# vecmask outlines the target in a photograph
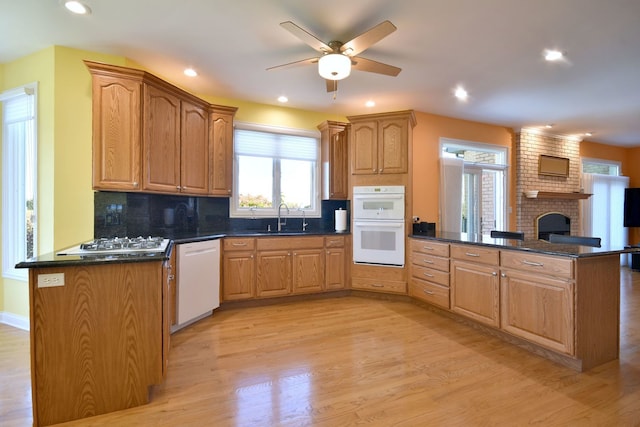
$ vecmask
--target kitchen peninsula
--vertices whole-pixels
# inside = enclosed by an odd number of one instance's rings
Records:
[[[434,237],[412,235],[410,241],[411,280],[409,286],[409,294],[418,300],[426,302],[437,311],[463,321],[526,349],[579,371],[583,371],[619,358],[620,268],[620,254],[631,250],[616,248],[555,244],[542,240],[519,241],[458,233],[441,232]]]

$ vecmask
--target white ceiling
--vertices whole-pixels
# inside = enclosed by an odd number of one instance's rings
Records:
[[[93,13],[89,16],[71,16],[57,0],[0,0],[0,63],[6,63],[54,44],[125,56],[194,93],[273,104],[281,93],[288,96],[290,107],[346,115],[407,109],[517,128],[555,123],[552,133],[571,134],[594,132],[587,140],[622,146],[640,146],[640,1],[636,0],[308,0],[86,0]],[[316,52],[278,25],[289,19],[324,41],[338,40],[345,42],[388,18],[399,29],[360,55],[364,57],[403,68],[397,78],[356,71],[339,85],[336,100],[328,92],[314,65],[266,71],[268,67],[315,56]],[[568,60],[562,63],[546,63],[541,56],[545,48],[557,48],[567,53]],[[464,104],[453,97],[452,90],[461,83],[471,96]],[[193,66],[200,74],[194,80],[181,75],[185,66]],[[376,108],[363,107],[368,99],[376,100]]]

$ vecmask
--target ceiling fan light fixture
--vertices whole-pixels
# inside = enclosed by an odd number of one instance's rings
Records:
[[[342,80],[350,75],[351,67],[351,60],[349,57],[342,54],[333,53],[322,56],[318,61],[318,71],[320,76],[329,80]]]
[[[75,14],[85,15],[91,13],[91,9],[84,3],[80,1],[72,0],[67,0],[69,1],[64,1],[64,6],[71,12]]]

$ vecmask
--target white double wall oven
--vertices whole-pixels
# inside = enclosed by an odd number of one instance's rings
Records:
[[[354,186],[353,191],[353,222],[352,226],[353,242],[353,260],[356,263],[399,266],[404,266],[405,250],[405,223],[404,219],[405,211],[405,186]]]

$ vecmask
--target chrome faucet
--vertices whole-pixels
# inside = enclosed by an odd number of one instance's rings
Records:
[[[302,231],[306,231],[306,226],[307,228],[308,224],[306,221],[305,215],[305,211],[301,208],[298,208],[298,210],[302,212]]]
[[[285,207],[287,211],[287,215],[289,214],[289,210],[288,206],[284,203],[280,203],[279,207],[278,208],[277,229],[278,232],[280,232],[282,227],[282,225],[286,225],[286,219],[285,217],[284,222],[281,222],[281,209],[283,206]]]

